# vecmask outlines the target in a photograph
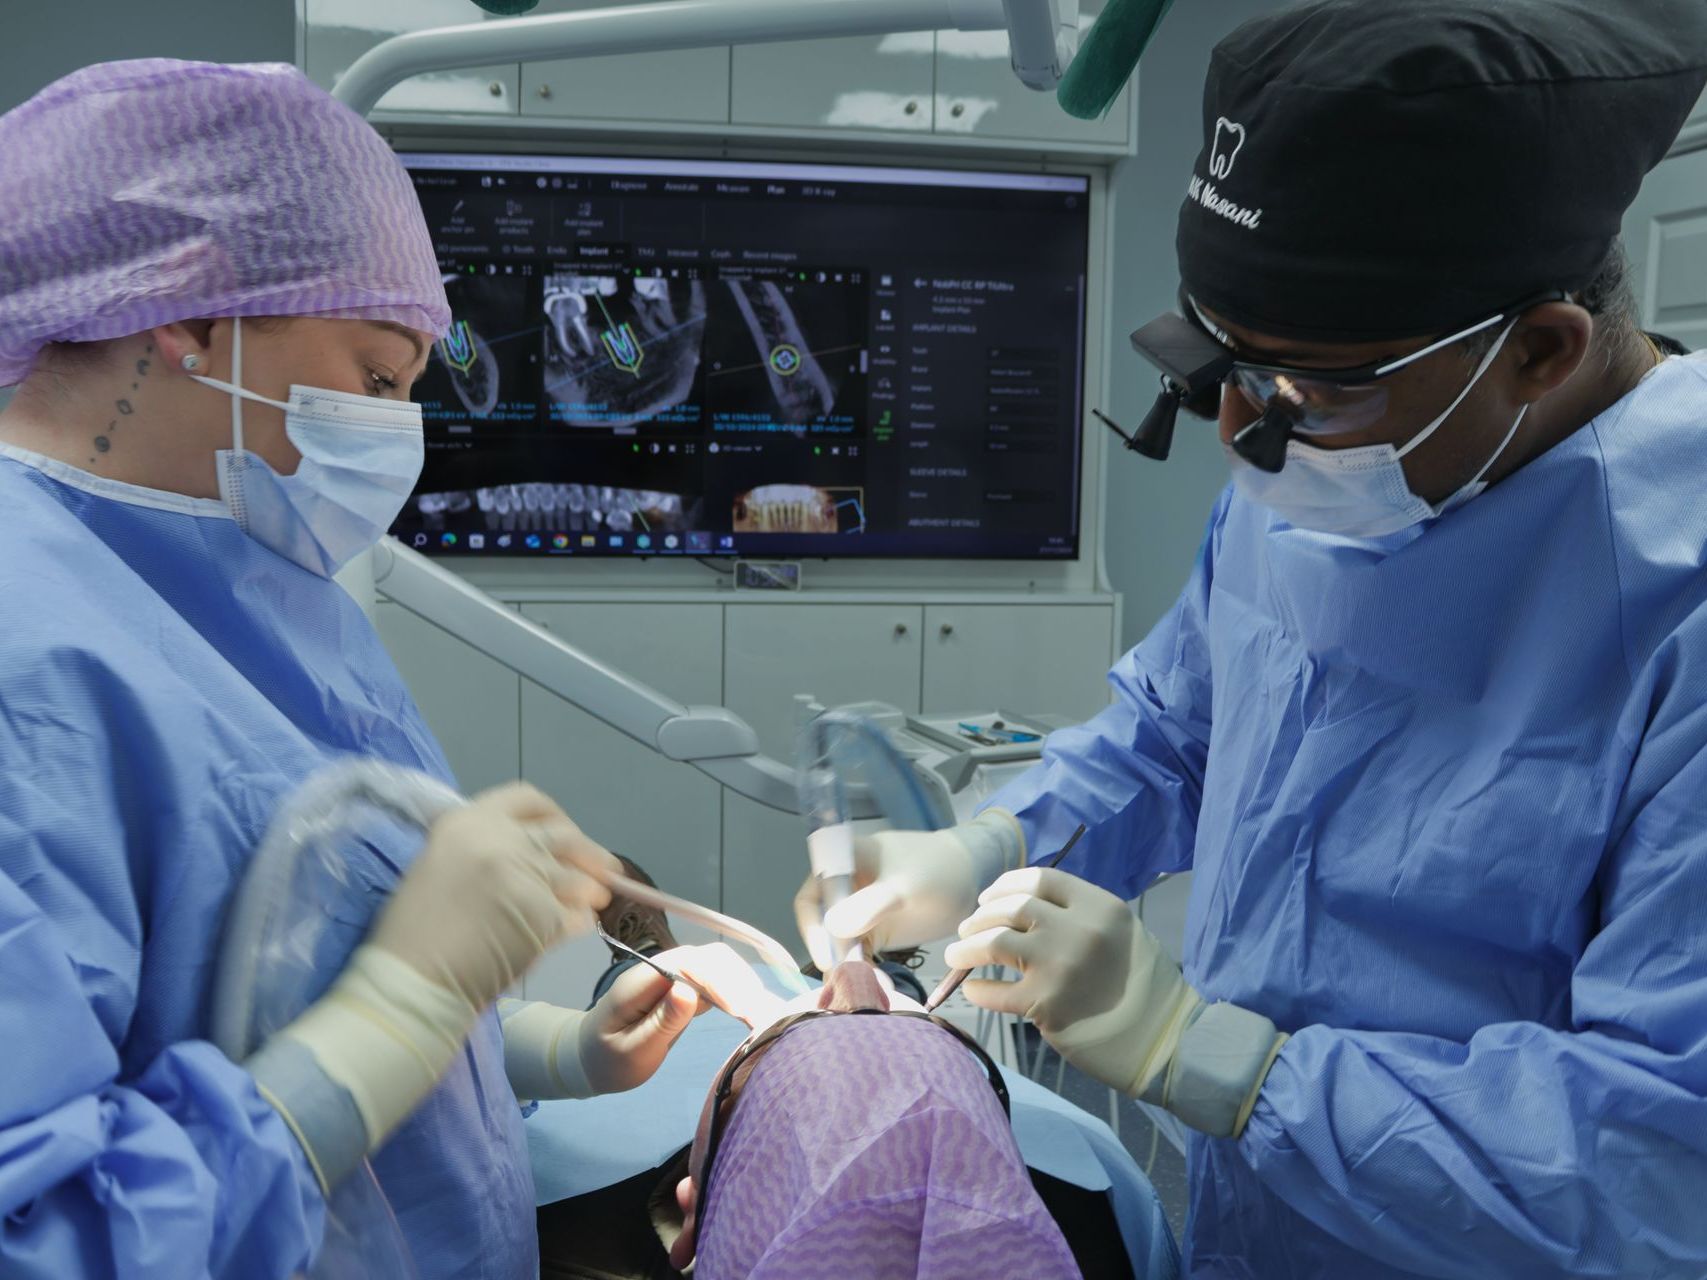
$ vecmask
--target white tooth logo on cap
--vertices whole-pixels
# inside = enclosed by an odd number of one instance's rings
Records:
[[[1246,131],[1243,125],[1232,122],[1224,116],[1218,118],[1210,157],[1209,170],[1211,177],[1224,180],[1229,176],[1245,138]]]

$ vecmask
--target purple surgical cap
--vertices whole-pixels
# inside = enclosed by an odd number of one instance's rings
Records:
[[[875,1280],[914,1275],[940,1280],[993,1277],[1062,1280],[1080,1275],[1068,1244],[1034,1188],[1006,1117],[982,1067],[950,1033],[921,1019],[849,1014],[810,1019],[785,1032],[754,1066],[724,1133],[698,1234],[695,1274],[710,1280],[736,1276],[757,1280],[834,1276],[842,1280]]]
[[[409,176],[389,147],[367,123],[287,64],[234,65],[148,59],[97,64],[66,76],[0,118],[0,387],[21,382],[45,344],[119,338],[179,320],[231,316],[321,316],[395,321],[437,337],[446,333],[451,317],[432,243]]]

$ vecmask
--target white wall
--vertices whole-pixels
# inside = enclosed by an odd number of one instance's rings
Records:
[[[1174,304],[1178,280],[1174,247],[1176,216],[1201,140],[1201,101],[1211,47],[1242,22],[1281,7],[1279,0],[1176,0],[1141,63],[1138,156],[1117,166],[1114,180],[1116,229],[1112,370],[1113,401],[1102,409],[1130,431],[1154,402],[1158,376],[1126,343],[1127,334]],[[1172,604],[1188,573],[1214,498],[1226,481],[1227,469],[1212,426],[1182,414],[1170,461],[1160,464],[1117,448],[1109,460],[1106,559],[1112,587],[1124,595],[1124,648],[1135,644]]]
[[[0,7],[0,113],[11,109],[53,81],[85,65],[104,60],[157,57],[218,61],[293,61],[295,56],[294,0],[79,0],[72,4],[28,3],[23,0],[9,0]]]

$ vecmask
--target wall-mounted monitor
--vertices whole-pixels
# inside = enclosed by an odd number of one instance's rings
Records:
[[[1071,558],[1078,554],[1089,180],[1075,175],[858,166],[464,154],[404,154],[436,244],[454,319],[414,394],[425,408],[427,451],[422,483],[392,532],[423,552],[488,556],[640,556]]]

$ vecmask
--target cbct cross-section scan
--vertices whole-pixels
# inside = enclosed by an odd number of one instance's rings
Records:
[[[626,428],[645,421],[696,426],[700,415],[699,399],[701,351],[706,321],[705,287],[699,280],[563,271],[550,273],[544,281],[544,386],[550,420],[580,427]]]

